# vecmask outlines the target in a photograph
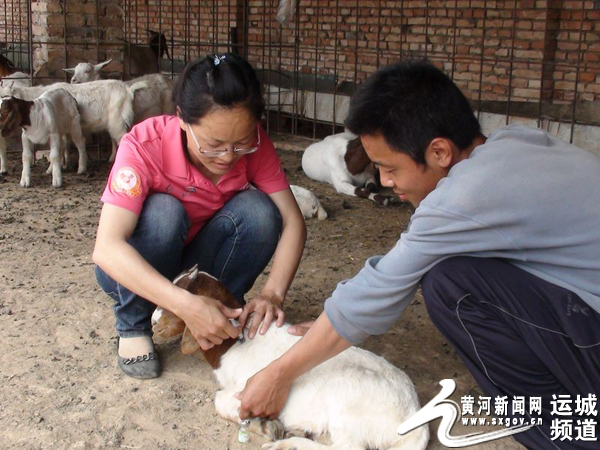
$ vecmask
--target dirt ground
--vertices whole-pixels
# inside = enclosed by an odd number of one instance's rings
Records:
[[[249,444],[237,444],[237,426],[218,418],[212,403],[217,386],[209,367],[199,356],[181,356],[176,342],[161,344],[158,349],[164,368],[164,374],[156,380],[139,381],[124,376],[116,366],[115,349],[116,336],[110,299],[98,288],[94,277],[91,256],[101,204],[99,200],[109,169],[108,162],[92,158],[88,175],[65,173],[63,189],[52,189],[50,176],[44,174],[46,161],[37,162],[32,174],[33,187],[26,189],[19,187],[20,155],[10,154],[10,174],[0,183],[0,448],[23,449],[225,449],[259,450],[263,438],[253,435]],[[357,273],[368,256],[385,252],[395,243],[408,222],[412,209],[402,204],[380,207],[367,200],[346,197],[336,193],[332,187],[309,180],[300,169],[300,152],[281,151],[281,156],[291,182],[313,189],[330,215],[327,221],[308,220],[308,242],[298,274],[287,297],[287,318],[292,322],[315,318],[322,311],[323,303],[339,281]],[[364,346],[406,371],[415,384],[423,405],[440,391],[439,380],[452,377],[458,384],[454,399],[460,402],[460,396],[470,394],[477,398],[481,393],[453,350],[430,322],[421,297],[417,296],[398,324],[384,336],[370,338]],[[510,438],[473,447],[482,450],[523,448]],[[445,448],[437,440],[434,423],[429,450]],[[471,433],[477,428],[454,427],[454,434]],[[264,282],[263,274],[254,289]]]

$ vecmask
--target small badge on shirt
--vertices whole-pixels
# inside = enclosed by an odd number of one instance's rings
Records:
[[[140,178],[134,168],[126,166],[120,168],[113,179],[111,187],[114,192],[123,193],[133,197],[141,195],[141,187]]]

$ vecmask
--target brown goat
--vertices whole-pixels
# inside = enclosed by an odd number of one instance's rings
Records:
[[[2,78],[12,74],[13,73],[17,71],[17,70],[12,62],[7,58],[2,55],[0,55],[0,78]]]
[[[222,344],[215,346],[208,350],[202,350],[194,337],[181,319],[174,314],[166,310],[162,310],[160,317],[153,327],[154,334],[159,337],[165,339],[177,336],[183,334],[181,344],[181,352],[186,355],[194,353],[200,349],[208,363],[214,368],[217,368],[222,355],[236,342],[236,339],[227,339]],[[196,295],[208,297],[221,301],[226,306],[233,309],[239,308],[243,306],[238,301],[228,290],[224,285],[215,278],[204,272],[199,272],[196,265],[193,268],[183,273],[175,279],[174,284]]]

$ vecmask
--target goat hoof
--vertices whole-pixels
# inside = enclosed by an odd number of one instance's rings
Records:
[[[389,197],[377,194],[375,196],[374,194],[373,200],[379,205],[384,206],[388,206],[390,199]]]
[[[377,190],[377,186],[376,183],[372,182],[368,182],[367,184],[366,182],[364,189],[366,193],[372,193],[376,191]]]
[[[261,423],[261,428],[263,429],[264,433],[270,440],[275,441],[280,440],[285,438],[285,430],[283,424],[278,420],[266,420]]]
[[[354,192],[355,196],[359,197],[360,198],[369,198],[369,193],[366,188],[362,187],[357,187]]]

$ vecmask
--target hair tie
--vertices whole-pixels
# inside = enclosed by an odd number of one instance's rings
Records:
[[[214,56],[214,60],[213,61],[215,66],[218,66],[221,62],[222,61],[226,59],[226,55],[222,55],[220,58],[219,56],[215,54]]]

